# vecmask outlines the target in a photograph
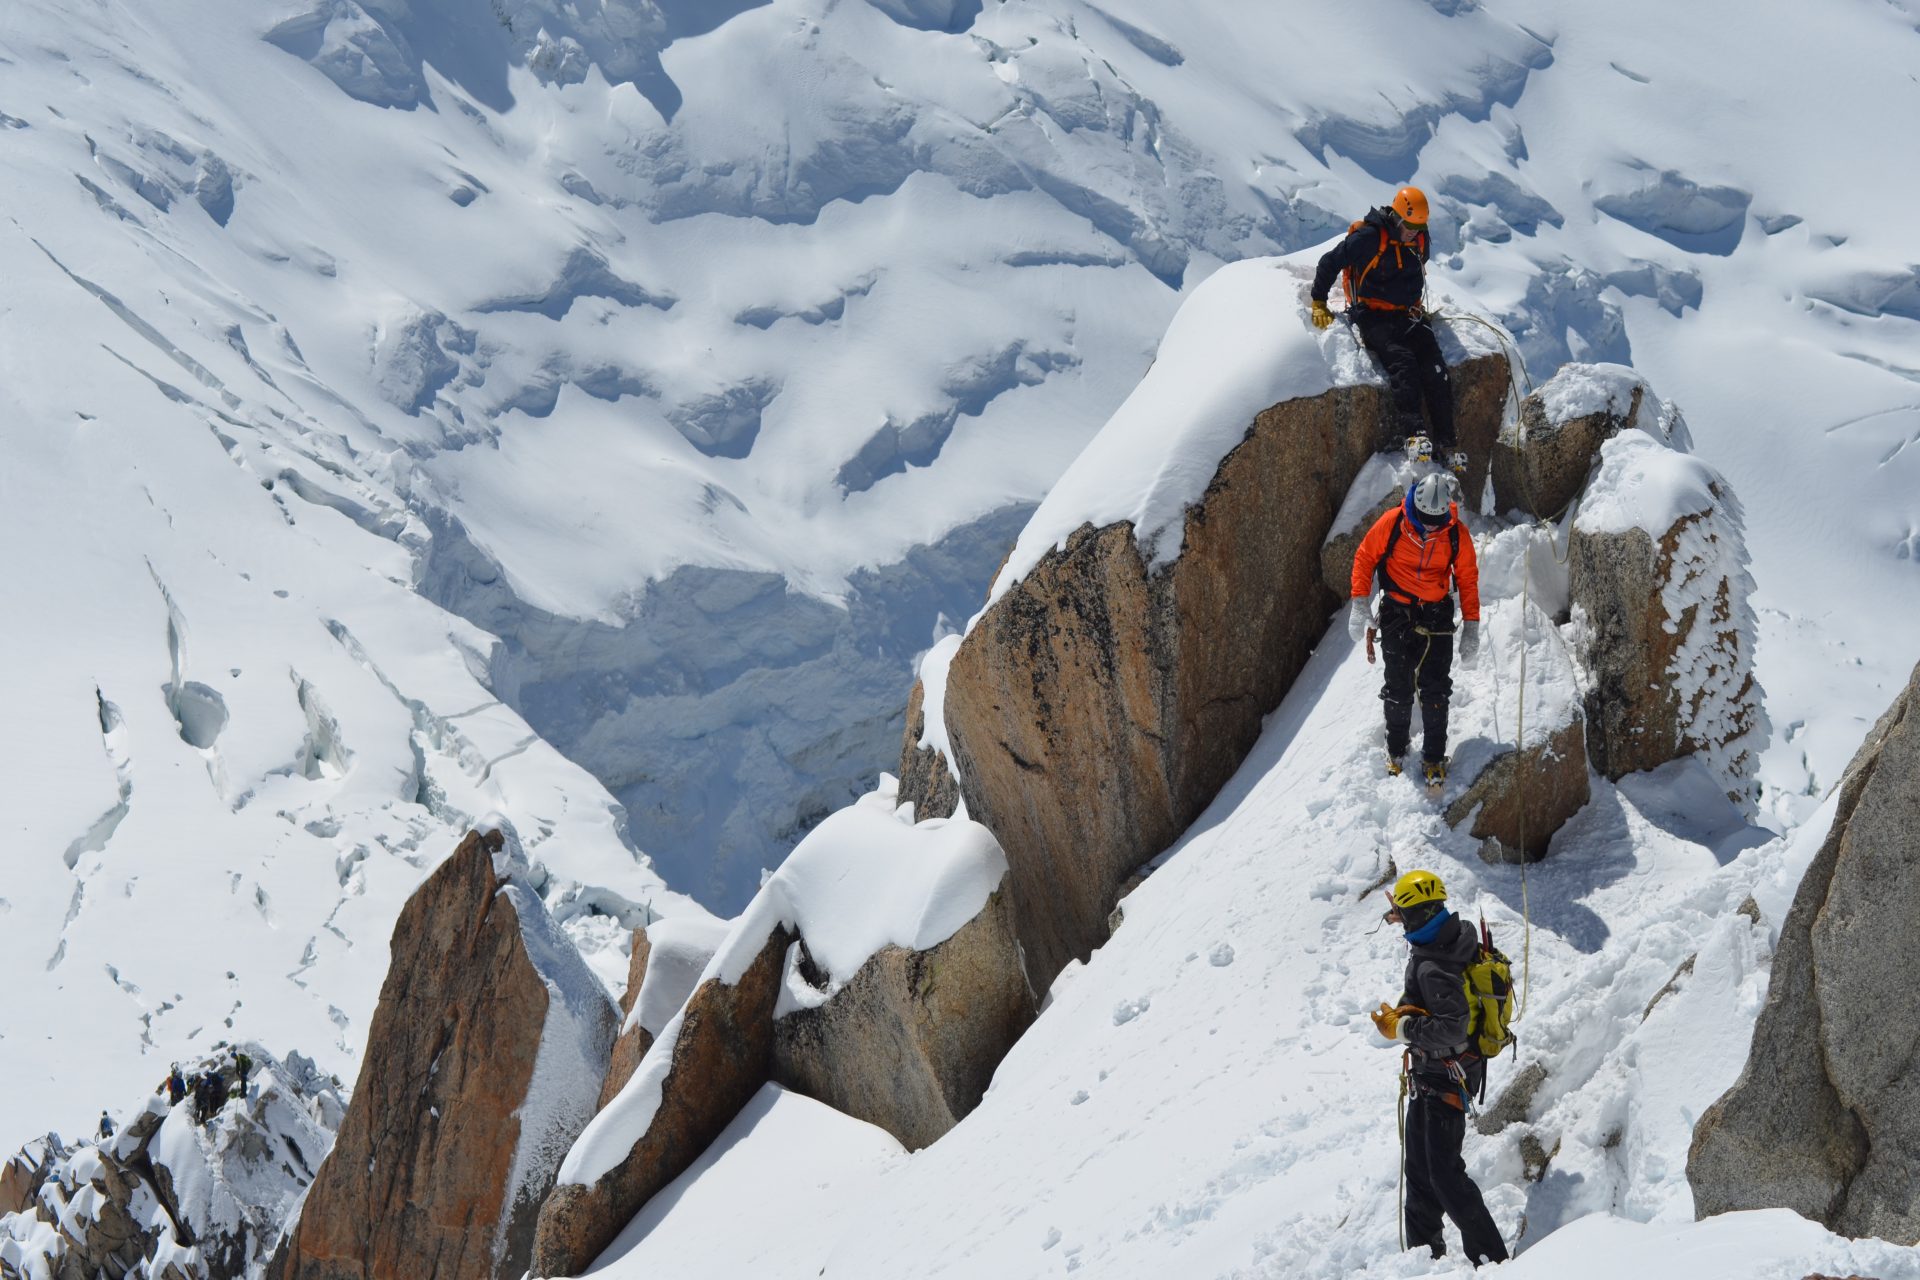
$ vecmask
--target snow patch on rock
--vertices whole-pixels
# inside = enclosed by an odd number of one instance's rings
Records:
[[[1719,500],[1713,491],[1724,484],[1715,470],[1695,457],[1670,448],[1643,433],[1623,433],[1603,444],[1599,471],[1582,500],[1574,525],[1579,531],[1596,534],[1616,534],[1638,527],[1657,542],[1681,519],[1711,512]]]
[[[886,946],[924,952],[947,939],[977,915],[1007,873],[1006,858],[989,830],[963,819],[935,819],[915,824],[903,815],[891,777],[886,785],[823,821],[768,880],[701,974],[699,980],[736,984],[778,927],[797,928],[831,992]],[[647,1131],[659,1106],[685,1011],[668,1021],[627,1086],[587,1125],[559,1170],[560,1183],[594,1184],[626,1158]]]
[[[917,675],[923,686],[923,710],[924,726],[917,745],[937,751],[951,770],[952,751],[944,716],[945,697],[949,670],[964,638],[963,634],[956,633],[938,640],[921,659]]]
[[[517,917],[528,960],[548,991],[546,1018],[524,1102],[518,1113],[519,1135],[503,1199],[504,1211],[495,1229],[494,1257],[505,1257],[514,1225],[532,1220],[549,1190],[551,1173],[594,1112],[618,1024],[615,1003],[534,891],[516,879],[500,887]],[[516,855],[522,872],[526,861],[510,826],[501,826],[507,840],[493,858],[497,876],[504,858],[510,868]]]
[[[1307,323],[1308,289],[1323,246],[1282,258],[1249,260],[1222,267],[1193,292],[1172,320],[1150,371],[1043,500],[992,587],[989,606],[1083,523],[1101,527],[1128,520],[1151,568],[1168,565],[1180,552],[1186,509],[1202,497],[1225,456],[1244,439],[1260,411],[1284,401],[1317,395],[1334,387],[1381,382],[1377,367],[1345,325],[1318,332]],[[1477,325],[1447,329],[1442,339],[1450,357],[1498,352],[1497,338]]]
[[[697,986],[712,959],[731,934],[731,922],[698,916],[676,916],[647,926],[647,937],[650,949],[641,988],[622,1027],[622,1034],[638,1026],[657,1039]]]

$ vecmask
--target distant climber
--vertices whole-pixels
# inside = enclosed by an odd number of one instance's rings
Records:
[[[187,1094],[188,1087],[178,1063],[174,1062],[170,1066],[169,1074],[163,1081],[157,1092],[163,1091],[167,1094],[170,1106],[177,1106]]]
[[[236,1092],[244,1097],[247,1089],[248,1079],[253,1068],[253,1060],[248,1054],[236,1047],[233,1051],[234,1068],[237,1085]]]
[[[107,1111],[103,1108],[97,1131],[99,1139],[103,1141],[111,1139],[115,1132],[115,1127]]]
[[[204,1127],[223,1108],[229,1097],[229,1088],[223,1073],[216,1068],[209,1068],[196,1077],[193,1089],[196,1120]]]
[[[1365,640],[1370,623],[1369,600],[1377,581],[1381,593],[1379,627],[1384,657],[1383,701],[1388,775],[1399,775],[1410,743],[1412,703],[1417,687],[1423,724],[1423,777],[1429,786],[1439,786],[1446,778],[1448,721],[1455,633],[1454,589],[1457,584],[1460,610],[1459,649],[1463,665],[1473,667],[1478,657],[1480,608],[1477,562],[1472,536],[1458,517],[1451,479],[1435,472],[1410,485],[1401,504],[1378,519],[1360,543],[1352,568],[1349,630],[1355,641]]]
[[[1487,1063],[1472,1048],[1469,1001],[1463,975],[1481,949],[1475,930],[1445,908],[1445,886],[1433,872],[1415,870],[1400,877],[1389,893],[1393,904],[1384,918],[1403,926],[1411,950],[1397,1008],[1384,1003],[1370,1016],[1383,1038],[1406,1047],[1404,1065],[1408,1095],[1403,1141],[1405,1246],[1427,1246],[1436,1259],[1446,1253],[1442,1214],[1461,1232],[1463,1250],[1472,1265],[1507,1260],[1508,1251],[1476,1185],[1466,1171],[1462,1155],[1467,1109],[1472,1095],[1483,1087]]]
[[[1320,259],[1311,289],[1311,319],[1316,328],[1327,328],[1334,320],[1327,302],[1335,274],[1341,274],[1347,299],[1346,314],[1358,332],[1361,342],[1381,365],[1389,383],[1401,434],[1415,459],[1438,458],[1460,474],[1466,469],[1465,455],[1457,450],[1450,375],[1424,308],[1425,266],[1429,256],[1428,201],[1420,188],[1402,187],[1387,207],[1374,208],[1350,227],[1347,237]],[[1422,421],[1421,406],[1424,398],[1427,422]]]

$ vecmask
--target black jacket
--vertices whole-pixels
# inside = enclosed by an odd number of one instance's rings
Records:
[[[1478,957],[1479,939],[1476,930],[1457,915],[1452,915],[1427,944],[1412,944],[1400,1003],[1418,1006],[1428,1013],[1407,1018],[1407,1042],[1412,1052],[1412,1070],[1416,1075],[1451,1079],[1444,1060],[1462,1056],[1468,1047],[1470,1014],[1463,978],[1465,967]],[[1469,1086],[1477,1089],[1484,1063],[1473,1053],[1461,1059],[1468,1072]]]
[[[1411,244],[1402,244],[1394,234],[1389,210],[1373,208],[1366,214],[1360,226],[1320,259],[1310,293],[1313,300],[1326,301],[1336,275],[1350,266],[1358,276],[1378,254],[1379,259],[1366,274],[1360,289],[1362,296],[1403,308],[1420,302],[1424,288],[1424,265],[1428,258],[1428,238],[1424,232]],[[1383,230],[1387,241],[1384,253],[1380,247]]]

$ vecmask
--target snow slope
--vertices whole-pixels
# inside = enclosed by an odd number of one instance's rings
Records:
[[[594,780],[540,739],[478,679],[491,639],[412,592],[407,542],[418,526],[351,480],[352,440],[245,399],[258,418],[243,428],[218,389],[226,376],[255,382],[235,348],[217,373],[117,313],[131,305],[78,283],[109,274],[111,254],[63,257],[15,226],[0,235],[0,268],[17,300],[7,326],[0,420],[10,463],[0,481],[13,617],[0,650],[15,728],[0,745],[11,835],[0,897],[0,957],[14,992],[0,1040],[8,1084],[0,1130],[12,1144],[147,1087],[166,1065],[236,1036],[304,1052],[349,1081],[387,962],[386,940],[401,904],[477,815],[500,809],[526,833],[551,905],[586,938],[663,909],[690,910],[622,840],[620,810]],[[222,295],[181,299],[182,312],[245,314],[243,303]],[[77,185],[59,185],[68,218],[84,219],[93,199]]]
[[[835,1145],[810,1132],[802,1145],[775,1115],[743,1120],[701,1170],[678,1182],[593,1272],[611,1278],[700,1272],[697,1258],[733,1256],[741,1206],[770,1168],[825,1190],[826,1206],[803,1222],[768,1218],[786,1248],[757,1267],[766,1276],[898,1276],[998,1276],[1388,1277],[1466,1274],[1464,1264],[1399,1254],[1396,1235],[1395,1051],[1374,1033],[1365,1011],[1396,994],[1406,950],[1376,891],[1393,867],[1437,870],[1458,909],[1486,918],[1527,979],[1517,1054],[1494,1065],[1489,1101],[1528,1063],[1548,1068],[1531,1121],[1467,1142],[1468,1163],[1504,1233],[1524,1252],[1499,1275],[1802,1276],[1811,1272],[1920,1277],[1920,1249],[1844,1241],[1783,1212],[1694,1224],[1683,1165],[1693,1119],[1737,1076],[1763,995],[1776,929],[1832,814],[1826,805],[1789,840],[1747,825],[1713,776],[1691,760],[1607,784],[1536,867],[1487,866],[1411,780],[1378,778],[1376,671],[1335,627],[1227,790],[1124,903],[1125,922],[1089,964],[1063,973],[1041,1018],[1005,1061],[980,1108],[928,1150],[830,1165],[808,1155]],[[1485,721],[1497,696],[1510,726],[1517,696],[1485,665],[1459,680],[1469,725]],[[1491,574],[1482,582],[1493,633],[1513,628],[1518,581]],[[1554,1153],[1540,1181],[1523,1179],[1523,1137]],[[859,1149],[861,1125],[840,1120],[843,1140]]]

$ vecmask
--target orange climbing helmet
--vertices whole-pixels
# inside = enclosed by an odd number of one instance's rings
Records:
[[[1391,203],[1391,207],[1401,220],[1417,229],[1424,227],[1428,220],[1429,210],[1427,198],[1419,188],[1409,185],[1398,189]]]

